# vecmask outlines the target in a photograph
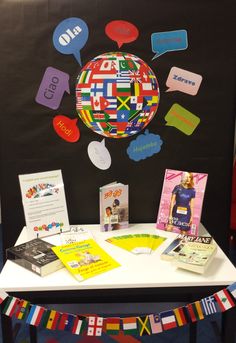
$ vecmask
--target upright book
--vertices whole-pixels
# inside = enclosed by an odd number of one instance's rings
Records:
[[[41,276],[45,276],[64,267],[63,264],[60,260],[52,250],[53,245],[38,238],[32,240],[27,242],[7,249],[6,252],[7,259],[11,260],[21,266]]]
[[[163,230],[186,234],[193,235],[198,235],[200,221],[205,190],[207,179],[207,174],[166,169],[165,173],[161,197],[157,218],[156,227]]]
[[[99,194],[100,219],[101,231],[110,231],[128,227],[129,220],[128,207],[128,186],[121,183],[114,182],[114,183],[109,184],[99,188]]]

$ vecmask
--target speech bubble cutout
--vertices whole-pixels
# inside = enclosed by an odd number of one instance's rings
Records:
[[[80,51],[84,46],[88,40],[89,32],[87,24],[81,19],[76,17],[72,17],[64,20],[59,23],[55,29],[53,35],[53,42],[54,46],[57,50],[63,54],[73,54],[80,66],[82,66],[81,60]]]
[[[78,119],[71,119],[63,115],[58,115],[53,118],[53,125],[54,129],[59,136],[63,139],[69,142],[74,142],[78,141],[80,137],[80,133],[79,129],[76,124],[77,124]]]
[[[104,170],[108,169],[111,165],[111,157],[109,152],[105,145],[105,140],[104,138],[101,142],[95,141],[90,142],[87,149],[89,157],[92,163],[98,168]]]
[[[200,122],[200,118],[195,115],[176,103],[172,105],[172,106],[168,112],[165,117],[165,119],[167,123],[166,125],[175,127],[179,130],[187,135],[191,135],[196,128],[199,124]]]
[[[167,52],[174,51],[183,50],[187,49],[188,45],[187,32],[186,30],[175,30],[177,31],[172,31],[153,33],[151,36],[151,40],[152,50],[155,54],[153,58],[151,59],[153,60],[158,57]]]
[[[176,91],[180,91],[191,95],[196,95],[198,92],[200,85],[202,81],[202,76],[198,74],[179,68],[175,67],[172,67],[168,76],[166,83],[167,88],[166,92]]]
[[[36,102],[52,109],[58,109],[65,91],[70,94],[69,83],[69,75],[66,73],[52,67],[47,67],[43,77],[36,96],[35,100]]]
[[[133,24],[127,21],[120,20],[116,20],[108,23],[105,28],[105,32],[108,37],[112,40],[117,42],[119,48],[125,43],[129,43],[136,40],[139,34],[138,28]]]
[[[159,152],[160,152],[163,141],[161,140],[160,136],[155,134],[149,133],[149,130],[145,130],[144,134],[139,135],[136,139],[132,141],[127,149],[127,152],[130,158],[131,159],[137,162],[138,161],[145,159]]]

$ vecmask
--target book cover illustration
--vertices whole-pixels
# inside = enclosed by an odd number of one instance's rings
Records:
[[[29,239],[46,236],[69,230],[69,223],[63,182],[61,170],[52,171],[30,174],[19,175],[19,179],[26,223],[28,231],[28,237]]]
[[[208,175],[204,173],[199,173],[167,169],[165,173],[161,197],[157,218],[156,227],[163,230],[192,235],[198,235],[198,231],[200,222],[205,189]]]
[[[175,239],[171,241],[171,242],[167,247],[161,254],[161,256],[160,256],[162,260],[173,260],[175,256],[179,254],[180,251],[186,243],[191,242],[196,242],[204,244],[208,244],[212,243],[213,238],[210,236],[194,236],[182,234],[179,234]]]
[[[159,235],[143,234],[131,234],[127,235],[117,236],[106,239],[107,242],[124,249],[134,254],[149,254],[156,250],[166,239],[165,237],[157,236]]]
[[[78,281],[82,281],[86,279],[90,278],[96,275],[109,271],[121,265],[116,261],[99,246],[93,239],[83,241],[77,242],[71,244],[53,247],[52,249],[68,270]]]
[[[217,246],[214,244],[206,244],[195,242],[187,242],[182,248],[176,256],[175,255],[174,263],[177,267],[182,268],[199,273],[203,273],[213,258],[217,250]]]
[[[6,250],[7,258],[28,269],[42,276],[46,275],[63,267],[63,265],[56,255],[52,250],[53,245],[38,238],[32,240],[14,247],[9,248]]]
[[[128,206],[128,185],[123,184],[114,182],[114,183],[100,187],[99,192],[100,221],[101,231],[110,231],[129,227],[128,226],[129,221]]]

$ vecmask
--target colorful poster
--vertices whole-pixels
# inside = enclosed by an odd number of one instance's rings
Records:
[[[29,174],[19,175],[20,185],[27,229],[28,229],[29,238],[33,238],[46,236],[69,230],[69,223],[63,182],[61,170],[52,171]]]

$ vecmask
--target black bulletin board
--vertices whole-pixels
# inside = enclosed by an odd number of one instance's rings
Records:
[[[235,15],[236,5],[234,1],[208,1],[138,0],[37,0],[5,1],[0,3],[1,61],[0,77],[1,81],[0,141],[1,145],[1,164],[0,171],[3,238],[4,248],[12,246],[25,223],[18,179],[18,175],[57,169],[61,169],[64,181],[70,224],[98,223],[99,219],[98,187],[114,180],[129,184],[130,208],[130,222],[155,222],[157,214],[165,168],[209,173],[202,216],[202,222],[227,253],[228,246],[229,212],[235,112],[236,51],[235,44]],[[105,35],[104,28],[109,21],[119,19],[126,20],[135,24],[139,30],[138,40],[128,44],[124,44],[121,50],[137,55],[149,64],[158,79],[161,97],[159,108],[154,118],[148,126],[150,132],[160,135],[163,141],[162,149],[159,153],[139,162],[131,161],[126,152],[127,147],[135,137],[119,139],[106,138],[106,145],[112,157],[112,165],[108,170],[103,171],[96,168],[88,158],[87,147],[92,140],[102,140],[102,136],[98,135],[84,125],[82,121],[78,121],[81,137],[77,143],[69,143],[61,139],[53,130],[52,119],[58,113],[74,118],[78,117],[75,108],[75,80],[81,68],[72,55],[64,55],[56,51],[52,43],[52,33],[59,22],[68,17],[78,17],[84,20],[89,28],[89,39],[80,53],[83,65],[96,56],[107,51],[119,51],[117,44]],[[35,97],[44,72],[48,66],[52,66],[69,74],[71,94],[65,93],[59,109],[55,111],[35,103]],[[167,53],[152,61],[153,54],[150,39],[152,32],[186,29],[188,33],[189,46],[186,50]],[[167,76],[172,65],[203,75],[203,79],[198,95],[192,96],[179,92],[165,93]],[[192,135],[188,136],[173,127],[166,126],[165,115],[175,101],[194,113],[200,118],[201,122]]]

